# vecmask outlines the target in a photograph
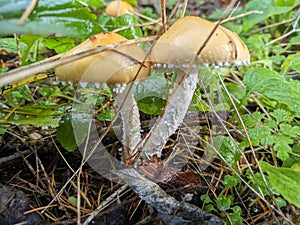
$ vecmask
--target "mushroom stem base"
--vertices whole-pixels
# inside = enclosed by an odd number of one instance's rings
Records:
[[[123,133],[122,142],[124,147],[125,153],[125,157],[127,157],[123,160],[128,160],[130,156],[134,155],[134,154],[133,150],[136,149],[136,145],[140,142],[141,139],[140,134],[140,122],[139,109],[138,109],[136,101],[130,89],[132,85],[127,85],[125,89],[122,93],[118,93],[115,98],[115,101],[116,105],[119,109],[120,114],[122,118],[123,128]]]
[[[142,148],[143,154],[146,158],[150,158],[155,154],[159,157],[161,157],[161,152],[167,141],[167,138],[175,132],[178,128],[182,122],[185,116],[191,101],[194,92],[197,86],[199,80],[198,73],[198,69],[193,69],[183,80],[181,84],[174,87],[173,93],[169,99],[163,114],[157,121],[150,131],[148,135],[144,140],[142,144]],[[177,80],[181,80],[182,74],[180,74]]]

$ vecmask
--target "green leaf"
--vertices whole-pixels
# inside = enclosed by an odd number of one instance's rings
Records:
[[[29,124],[37,126],[48,126],[57,127],[59,122],[60,116],[62,113],[62,109],[63,105],[32,105],[34,106],[29,106],[19,107],[17,110],[5,123],[9,123],[21,125],[24,124]]]
[[[268,181],[270,185],[271,186],[275,187],[280,194],[289,202],[297,206],[298,207],[300,207],[300,197],[299,193],[300,187],[300,172],[292,170],[288,168],[279,168],[272,166],[266,162],[260,161],[259,163],[263,171],[267,173],[268,175]]]
[[[222,183],[224,184],[225,188],[228,188],[235,187],[241,183],[241,182],[240,178],[234,175],[230,176],[232,175],[225,175],[224,180]]]
[[[17,53],[18,51],[18,47],[17,42],[15,38],[4,38],[0,39],[0,49],[7,51],[9,53]],[[19,44],[20,52],[22,55],[23,53],[27,47],[23,42],[21,42]]]
[[[112,108],[108,108],[108,109],[103,112],[104,111],[99,112],[99,114],[97,114],[97,118],[101,121],[112,121],[112,120],[115,116],[115,112]]]
[[[135,24],[137,24],[137,20],[135,16],[128,14],[124,14],[124,15],[117,17],[111,17],[105,25],[105,26],[107,29],[107,31],[112,31],[118,28],[129,26],[128,28],[120,30],[118,33],[128,39],[132,39],[139,38],[143,36],[140,28],[138,27],[134,27]]]
[[[71,118],[67,116],[64,116],[61,121],[58,127],[57,128],[57,132],[56,136],[59,141],[64,148],[68,151],[71,152],[77,149],[79,145],[83,143],[83,142],[87,136],[88,132],[88,128],[90,115],[86,116],[82,114],[73,114]]]
[[[123,0],[134,6],[137,6],[138,3],[137,0]]]
[[[75,47],[74,39],[72,39],[68,37],[50,37],[52,38],[43,39],[42,42],[44,46],[50,49],[53,49],[57,54],[62,53]]]
[[[154,8],[150,7],[146,7],[148,6],[144,7],[143,6],[141,13],[145,16],[151,18],[156,19],[160,18],[160,16]]]
[[[162,76],[158,76],[157,74],[153,74],[148,78],[144,80],[139,81],[137,84],[134,84],[133,89],[133,93],[137,101],[138,101],[146,97],[150,97],[153,96],[161,98],[167,98],[169,89],[168,85],[168,81]]]
[[[230,209],[231,203],[232,203],[231,198],[230,198],[226,196],[222,195],[218,197],[216,201],[217,206],[220,211],[225,211],[229,209]]]
[[[275,15],[284,14],[288,12],[298,5],[300,4],[300,0],[294,0],[290,1],[290,0],[288,5],[285,4],[283,0],[264,0],[263,4],[261,0],[252,0],[247,3],[245,7],[246,12],[254,10],[257,11],[262,11],[262,14],[252,14],[247,16],[243,18],[243,25],[244,31],[248,31],[251,28],[256,24],[271,17]]]
[[[274,6],[293,6],[295,4],[295,0],[277,0],[274,2]]]
[[[247,90],[249,94],[255,91],[265,96],[270,99],[276,100],[279,104],[283,104],[287,106],[290,110],[296,113],[297,117],[300,117],[300,82],[296,80],[288,81],[277,73],[273,71],[269,70],[265,68],[252,68],[246,72],[245,76],[243,81],[247,87]]]
[[[198,98],[194,96],[193,97],[193,105],[197,111],[202,112],[210,112],[212,111],[210,106],[209,106],[207,102],[206,102],[202,99]]]
[[[253,146],[259,146],[261,141],[262,140],[271,136],[271,133],[268,127],[266,126],[258,126],[248,129],[248,134],[250,138],[251,142]],[[240,147],[248,147],[250,146],[248,142],[247,138],[243,138],[245,139],[241,142]]]
[[[292,147],[291,149],[290,144],[293,144],[293,140],[289,137],[284,135],[279,134],[274,136],[275,137],[274,141],[275,145],[274,144],[274,149],[277,153],[277,155],[280,159],[284,161],[288,159],[289,157],[289,153],[292,152]]]
[[[76,203],[78,202],[76,197],[72,196],[71,195],[68,199],[68,201],[74,204],[78,204]]]
[[[16,89],[13,89],[9,91],[5,94],[5,98],[8,103],[12,106],[17,106],[17,105],[25,100],[29,102],[31,102],[33,101],[32,97],[32,93],[29,88],[28,85],[23,85]]]
[[[240,159],[240,152],[237,146],[232,138],[224,136],[217,136],[213,138],[213,144],[219,151],[219,152],[229,165],[230,165],[234,167],[236,166],[236,162]],[[218,147],[215,146],[220,146]]]
[[[291,167],[292,170],[300,172],[300,164],[296,163],[294,163]]]
[[[282,64],[281,67],[281,73],[284,74],[288,72],[290,70],[296,70],[299,74],[300,72],[300,52],[297,52],[299,53],[289,55]]]
[[[278,197],[274,199],[274,201],[276,205],[278,208],[285,207],[286,207],[287,204],[285,200],[280,197]]]
[[[270,145],[273,145],[276,141],[276,137],[271,134],[272,135],[268,135],[264,137],[262,137],[260,143],[261,141],[261,145],[265,148],[266,148]]]
[[[140,110],[141,111],[147,114],[154,115],[159,115],[161,114],[163,110],[165,105],[166,105],[166,100],[160,99],[162,98],[152,97],[147,97],[143,99],[141,99],[138,103],[138,107]]]
[[[95,109],[95,106],[98,99],[101,101],[101,96],[95,94],[95,92],[80,92],[80,91],[76,93],[76,103],[74,100],[72,107],[72,112],[71,116],[67,116],[63,117],[59,127],[57,129],[57,137],[60,142],[64,148],[68,151],[73,151],[84,142],[87,136],[90,131],[90,125],[91,121],[94,116],[93,110]],[[92,87],[91,90],[95,90]]]
[[[250,114],[243,115],[242,118],[246,126],[250,128],[250,127],[254,127],[262,123],[262,121],[261,121],[264,117],[265,115],[263,113],[259,112],[255,112],[250,115]]]
[[[245,88],[238,84],[234,83],[226,83],[226,87],[230,93],[234,95],[236,98],[240,100],[245,96],[246,92]]]
[[[209,203],[212,203],[212,201],[209,196],[210,195],[204,194],[203,195],[202,194],[200,198],[205,204]]]
[[[278,108],[280,109],[276,109],[272,112],[270,112],[270,115],[276,119],[277,123],[278,124],[282,122],[289,122],[293,120],[293,117],[289,115],[289,114],[286,110],[282,109]]]
[[[206,212],[211,212],[215,211],[216,212],[217,211],[214,206],[213,204],[207,204],[207,206],[206,204],[204,208]]]
[[[38,92],[38,93],[45,97],[48,96],[49,97],[54,91],[55,90],[51,87],[39,87]]]
[[[138,106],[141,111],[147,114],[160,115],[167,101],[163,99],[168,97],[168,84],[167,80],[163,77],[159,76],[152,76],[147,79],[138,83],[133,87],[133,91],[135,98],[138,103]]]
[[[34,62],[36,61],[37,49],[39,45],[39,43],[43,38],[43,36],[39,35],[25,34],[20,37],[20,42],[24,43],[27,47],[22,56],[22,64],[25,65],[29,63],[27,62]]]
[[[269,184],[267,187],[263,179],[262,174],[258,173],[258,172],[254,174],[254,178],[251,173],[247,170],[247,176],[249,180],[249,182],[254,189],[259,192],[259,187],[263,194],[264,195],[269,195],[271,190],[272,195],[273,194],[278,194],[278,192],[273,188]]]
[[[6,130],[7,130],[7,126],[2,124],[0,124],[0,141],[2,141],[2,135],[5,134]]]
[[[74,136],[73,129],[71,121],[68,117],[63,117],[58,127],[57,126],[57,131],[56,136],[63,148],[70,152],[71,152],[77,149],[77,147],[78,147]]]
[[[269,57],[268,54],[268,48],[266,47],[266,43],[269,42],[272,37],[270,34],[254,34],[249,37],[246,42],[249,49],[253,50],[254,52],[250,55],[253,57],[258,60],[266,59]]]
[[[260,67],[258,68],[252,68],[247,71],[244,77],[243,81],[244,83],[247,87],[247,92],[250,93],[257,91],[261,91],[270,86],[274,87],[273,86],[274,83],[282,82],[283,78],[277,73],[268,69]]]
[[[288,44],[293,45],[299,45],[300,41],[300,36],[298,35],[296,36],[295,36],[290,39],[290,43]]]
[[[32,0],[25,0],[21,1],[17,0],[1,0],[0,13],[1,20],[0,21],[0,31],[1,35],[12,35],[15,33],[27,33],[45,35],[47,36],[54,33],[72,37],[86,37],[96,33],[100,32],[100,28],[95,21],[95,16],[90,13],[84,6],[77,1],[73,0],[62,0],[58,1],[54,0],[39,0],[37,5],[34,10],[23,25],[18,25],[18,20],[30,4]]]
[[[277,128],[278,125],[276,121],[271,119],[268,119],[264,120],[264,126],[268,127],[269,129],[273,129]]]
[[[291,167],[295,164],[300,164],[300,144],[294,144],[292,148],[292,153],[294,154],[290,154],[288,159],[286,159],[283,163],[283,167]]]
[[[243,224],[241,215],[242,213],[242,211],[240,207],[238,206],[234,206],[233,208],[232,206],[233,213],[230,213],[229,215],[231,222],[231,224],[237,225],[241,225]]]
[[[289,124],[280,124],[279,127],[280,127],[280,131],[284,134],[290,137],[295,138],[298,136],[300,136],[300,127],[296,126],[292,126]]]
[[[105,2],[104,0],[80,0],[80,2],[85,3],[90,7],[94,9],[95,10],[98,8],[104,8],[106,7]]]

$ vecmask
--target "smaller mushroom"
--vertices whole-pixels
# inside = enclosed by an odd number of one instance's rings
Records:
[[[127,2],[119,0],[114,0],[116,1],[112,1],[109,3],[108,4],[105,11],[107,15],[115,17],[120,16],[126,14],[133,14],[134,12],[134,10],[132,6]]]
[[[250,58],[248,48],[238,36],[237,34],[221,26],[216,27],[216,24],[201,18],[192,16],[187,16],[176,21],[156,42],[151,50],[150,59],[156,68],[171,71],[176,71],[178,75],[178,79],[181,83],[175,85],[173,94],[168,100],[168,104],[165,109],[163,114],[158,120],[142,143],[143,151],[147,158],[151,158],[154,154],[161,155],[161,151],[165,144],[168,137],[178,129],[186,113],[199,80],[198,69],[199,66],[225,66],[234,65],[239,66],[249,64]],[[188,69],[191,71],[187,71],[188,75],[182,78],[182,74]],[[207,40],[208,36],[212,33],[211,37]]]
[[[121,46],[114,49],[98,53],[64,65],[56,68],[54,73],[63,81],[70,81],[75,83],[82,82],[86,82],[92,84],[112,84],[117,86],[123,84],[127,84],[137,79],[145,78],[149,76],[149,68],[146,64],[142,65],[145,55],[144,51],[135,44],[130,44],[132,45]],[[101,33],[92,36],[74,48],[66,52],[62,57],[62,58],[105,45],[126,41],[127,39],[116,33]]]
[[[55,69],[55,74],[60,80],[69,82],[85,84],[95,84],[97,88],[101,84],[108,84],[112,86],[117,94],[115,100],[118,107],[123,106],[119,109],[123,122],[123,144],[132,151],[140,140],[140,128],[139,111],[134,97],[130,91],[130,86],[126,87],[126,84],[149,76],[150,70],[149,63],[142,63],[146,56],[143,50],[134,44],[129,44],[131,45],[120,46],[113,49],[98,53],[64,65],[60,66]],[[97,47],[119,42],[126,41],[127,39],[120,35],[115,33],[101,33],[91,37],[79,45],[64,54],[62,58],[81,52],[89,50]],[[124,91],[125,87],[128,94]]]

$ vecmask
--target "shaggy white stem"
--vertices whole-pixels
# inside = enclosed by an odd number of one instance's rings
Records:
[[[128,85],[127,86],[123,92],[116,95],[115,101],[116,105],[119,109],[120,114],[122,118],[123,128],[123,138],[122,142],[125,147],[129,150],[129,154],[133,156],[134,152],[132,152],[136,147],[136,146],[140,141],[141,140],[140,133],[141,127],[140,129],[140,124],[139,109],[138,109],[136,101],[130,89],[131,87],[132,86]],[[126,159],[128,159],[129,155],[126,155]]]
[[[143,153],[147,158],[151,158],[155,153],[159,157],[161,156],[161,152],[167,141],[167,138],[175,132],[178,128],[182,122],[185,116],[191,101],[194,92],[197,86],[198,81],[199,81],[197,69],[193,69],[183,80],[181,84],[174,87],[174,92],[168,100],[167,106],[165,108],[164,113],[157,121],[150,131],[148,135],[145,139],[142,144],[143,149]],[[181,74],[178,80],[180,80],[182,74]]]

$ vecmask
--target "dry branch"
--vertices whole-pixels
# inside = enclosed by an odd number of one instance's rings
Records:
[[[123,181],[127,183],[132,190],[142,199],[148,204],[159,212],[178,217],[188,220],[194,223],[206,225],[225,225],[226,223],[216,216],[212,214],[206,212],[202,210],[196,206],[188,203],[179,201],[169,195],[155,183],[151,181],[143,176],[133,168],[120,170],[115,172]]]

